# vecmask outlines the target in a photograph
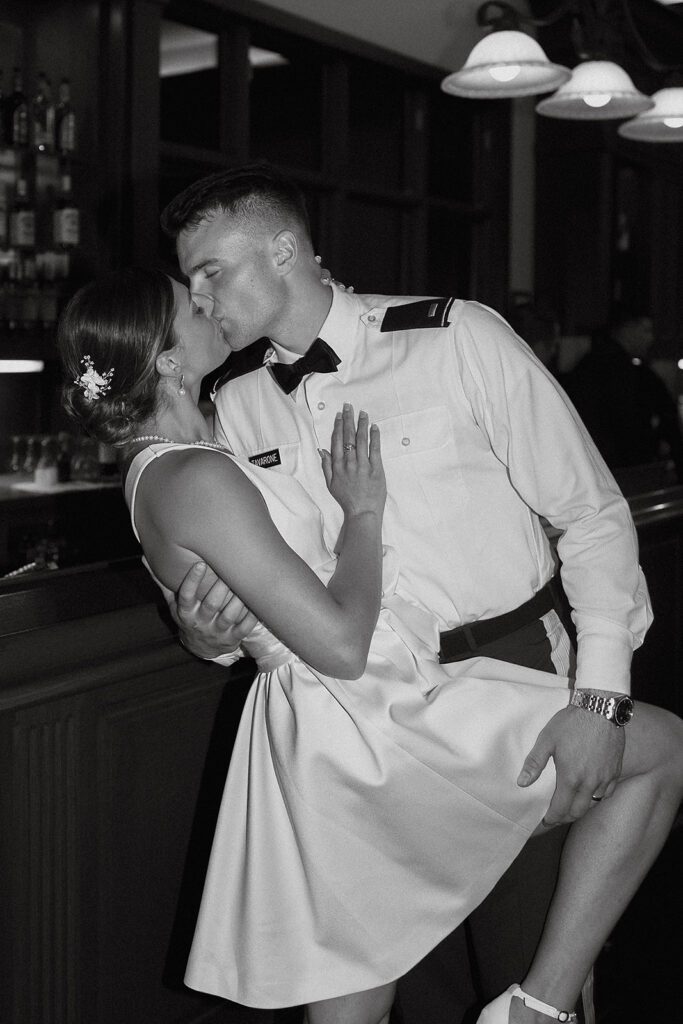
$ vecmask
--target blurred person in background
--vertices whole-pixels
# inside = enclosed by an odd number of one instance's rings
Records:
[[[509,323],[518,335],[525,340],[541,363],[559,380],[561,376],[559,360],[560,350],[560,324],[557,316],[548,303],[541,301],[535,302],[530,292],[513,292],[510,297]]]
[[[683,483],[683,438],[675,401],[664,382],[647,361],[654,339],[653,321],[649,316],[627,311],[619,311],[607,330],[595,332],[592,337],[590,350],[564,379],[563,384],[604,459],[611,469],[652,464],[668,458],[673,462],[677,483]]]

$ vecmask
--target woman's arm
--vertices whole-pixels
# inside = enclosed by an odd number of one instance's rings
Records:
[[[369,442],[367,416],[361,414],[356,432],[351,408],[337,417],[330,452],[322,452],[323,468],[329,488],[345,510],[344,539],[335,573],[327,588],[292,550],[274,527],[260,493],[232,461],[207,451],[180,452],[165,459],[147,470],[148,480],[142,477],[135,518],[148,559],[166,586],[177,588],[191,562],[201,558],[280,639],[311,666],[326,674],[355,679],[364,672],[369,646],[379,610],[381,591],[381,524],[385,491],[378,428],[372,428]],[[169,459],[173,460],[172,473],[168,473]]]

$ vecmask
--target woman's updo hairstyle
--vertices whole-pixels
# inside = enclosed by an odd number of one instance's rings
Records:
[[[157,389],[159,378],[155,365],[157,355],[176,344],[173,326],[176,309],[172,283],[168,275],[156,269],[128,268],[111,273],[84,286],[72,297],[61,315],[58,330],[58,343],[66,377],[63,389],[63,400],[66,410],[89,435],[109,445],[122,445],[138,433],[140,425],[154,416],[159,399]],[[78,381],[90,368],[106,382],[107,387],[95,388],[96,398]]]

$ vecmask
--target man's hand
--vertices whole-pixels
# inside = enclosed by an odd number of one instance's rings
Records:
[[[182,582],[177,594],[162,586],[171,614],[179,628],[183,645],[199,658],[210,659],[235,651],[242,639],[257,625],[257,619],[208,566],[200,562],[194,564]]]
[[[606,798],[613,792],[621,772],[626,730],[618,727],[598,715],[570,706],[555,714],[541,732],[526,759],[518,780],[519,786],[528,786],[537,780],[552,755],[557,775],[556,789],[544,819],[544,825],[553,826],[578,820],[594,803],[592,797]]]

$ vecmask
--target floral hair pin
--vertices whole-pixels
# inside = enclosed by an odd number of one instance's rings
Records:
[[[90,355],[86,355],[81,360],[87,369],[83,372],[80,377],[75,379],[74,383],[78,385],[83,389],[85,400],[89,402],[93,402],[100,398],[103,394],[110,390],[111,385],[110,382],[114,373],[114,368],[110,369],[103,374],[99,374],[94,368],[92,359]]]

